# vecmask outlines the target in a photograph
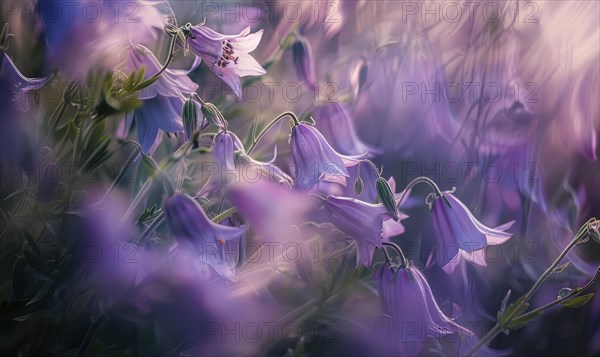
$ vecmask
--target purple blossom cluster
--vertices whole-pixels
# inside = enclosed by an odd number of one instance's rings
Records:
[[[278,1],[273,3],[119,0],[39,0],[27,6],[3,6],[0,39],[0,203],[0,314],[2,355],[220,355],[351,356],[595,355],[600,353],[600,303],[595,282],[600,272],[600,176],[597,139],[600,128],[600,31],[597,2],[439,1]]]

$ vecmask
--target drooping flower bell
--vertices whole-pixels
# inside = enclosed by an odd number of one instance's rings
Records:
[[[510,238],[513,234],[504,232],[511,227],[514,220],[494,228],[487,227],[474,217],[468,208],[450,192],[445,192],[440,196],[436,196],[432,203],[433,225],[440,245],[437,256],[437,263],[448,273],[452,272],[460,260],[464,258],[479,265],[485,265],[483,254],[486,246],[501,244]]]
[[[379,153],[381,150],[363,142],[356,133],[354,120],[351,115],[347,107],[341,103],[337,102],[335,103],[327,103],[316,108],[312,113],[316,121],[315,125],[320,131],[326,139],[330,141],[335,148],[344,154],[351,155],[356,155],[365,153],[374,154]]]
[[[262,162],[254,159],[246,153],[244,146],[239,138],[233,132],[222,130],[215,136],[212,147],[213,158],[215,169],[209,180],[197,194],[202,195],[208,192],[216,190],[230,182],[229,178],[235,177],[237,183],[241,180],[253,183],[265,178],[270,182],[284,185],[291,186],[293,181],[285,172],[273,163],[276,159],[277,155],[275,154],[271,162]]]
[[[315,71],[315,61],[310,43],[306,38],[298,36],[297,39],[292,46],[293,57],[293,61],[298,77],[303,80],[309,88],[314,90],[318,86]]]
[[[165,199],[163,203],[163,207],[168,224],[176,238],[185,242],[191,242],[194,246],[200,250],[200,255],[206,257],[216,254],[219,250],[217,244],[221,244],[225,241],[232,240],[240,237],[246,231],[246,227],[239,227],[227,226],[215,223],[208,217],[198,202],[191,197],[183,193],[175,193]]]
[[[191,81],[185,72],[166,68],[161,74],[158,80],[140,91],[139,99],[143,100],[143,106],[128,115],[126,127],[127,132],[133,120],[136,124],[139,140],[144,153],[152,153],[162,139],[162,132],[183,132],[184,128],[182,120],[183,105],[188,97],[198,89],[198,85]],[[145,68],[145,80],[150,78],[161,70],[162,66],[152,52],[144,46],[137,44],[130,47],[126,66],[129,73]]]
[[[292,129],[290,143],[292,154],[296,168],[296,176],[294,180],[294,187],[299,189],[308,190],[322,179],[335,182],[340,180],[345,185],[345,178],[350,176],[346,168],[357,164],[364,159],[365,155],[357,156],[348,156],[337,153],[329,144],[320,132],[312,126],[302,123],[297,123]]]
[[[461,326],[445,315],[438,306],[427,280],[419,270],[411,265],[404,267],[398,267],[386,262],[376,273],[377,286],[384,311],[391,319],[389,326],[389,339],[395,343],[394,348],[403,356],[416,356],[425,342],[426,338],[437,338],[441,336],[456,333],[471,335],[469,330]]]
[[[16,164],[20,167],[30,168],[34,160],[34,150],[31,144],[35,141],[27,128],[28,121],[24,121],[22,117],[23,113],[28,111],[29,105],[27,94],[30,91],[39,89],[48,81],[49,77],[39,78],[29,78],[24,76],[15,65],[5,51],[5,43],[0,43],[0,106],[2,113],[0,120],[0,164],[5,165],[9,165]],[[0,37],[0,42],[3,42],[8,36],[8,26],[5,26]],[[7,177],[3,176],[3,180],[9,181]]]
[[[357,248],[357,266],[362,264],[368,267],[371,265],[375,248],[381,248],[382,242],[383,222],[392,218],[385,207],[380,204],[370,204],[356,199],[345,197],[328,196],[323,204],[329,216],[331,223],[341,231],[355,241]]]
[[[216,75],[220,77],[226,84],[234,90],[238,98],[242,98],[242,91],[239,77],[254,75],[263,75],[267,72],[262,67],[249,53],[256,49],[262,37],[263,30],[251,34],[249,26],[237,35],[223,35],[201,24],[196,26],[188,26],[187,31],[189,31],[188,40],[189,47],[194,54],[202,59]]]
[[[212,152],[214,169],[208,181],[198,193],[198,195],[203,195],[204,193],[214,191],[224,187],[230,180],[230,178],[234,177],[238,174],[235,169],[235,159],[234,134],[228,131],[222,130],[215,136],[212,146]]]

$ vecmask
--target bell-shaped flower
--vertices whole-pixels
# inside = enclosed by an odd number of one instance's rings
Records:
[[[502,225],[494,228],[487,227],[474,217],[468,208],[450,192],[446,192],[441,196],[437,196],[432,203],[433,224],[440,246],[437,255],[438,264],[447,272],[451,272],[459,261],[463,258],[479,265],[486,265],[483,255],[485,246],[501,244],[510,238],[513,234],[504,232],[511,227],[514,221]]]
[[[35,155],[34,150],[31,144],[36,140],[30,136],[30,132],[26,127],[28,121],[21,120],[23,113],[28,111],[28,101],[27,92],[39,89],[47,82],[49,77],[39,78],[29,78],[24,76],[19,70],[4,50],[0,48],[0,106],[2,113],[0,120],[0,164],[12,164],[16,163],[20,166],[29,168],[33,164]],[[7,36],[8,27],[6,26],[3,31],[2,37]],[[9,175],[4,175],[3,180],[9,181]]]
[[[242,98],[242,91],[239,77],[254,75],[262,75],[267,72],[261,66],[249,53],[256,49],[262,37],[263,30],[250,34],[250,27],[245,28],[243,31],[236,35],[223,35],[203,25],[193,26],[189,29],[188,43],[192,52],[203,60],[215,74],[221,78],[226,84],[234,90],[238,98]]]
[[[243,235],[246,230],[246,227],[239,227],[227,226],[215,223],[208,217],[198,202],[191,197],[183,193],[175,193],[165,199],[163,203],[163,207],[167,221],[172,232],[176,238],[184,242],[191,242],[200,251],[200,255],[210,262],[210,256],[216,254],[219,250],[217,244],[223,244],[223,242],[236,239]]]
[[[165,69],[161,74],[159,79],[147,87],[141,90],[139,98],[143,101],[143,105],[128,116],[126,125],[128,131],[133,119],[136,125],[140,144],[145,153],[151,153],[162,140],[162,132],[180,132],[184,131],[183,123],[181,118],[183,107],[187,97],[197,90],[198,85],[191,81],[185,71]],[[138,44],[130,47],[126,66],[128,73],[141,70],[145,66],[145,79],[149,79],[161,70],[162,66],[152,52],[147,48]]]
[[[275,150],[273,157],[270,161],[266,162],[259,161],[254,159],[243,150],[239,150],[237,153],[237,161],[240,167],[242,179],[244,179],[252,182],[262,178],[272,183],[275,183],[289,187],[293,186],[293,179],[274,163],[277,157],[277,153]]]
[[[7,53],[0,49],[1,54],[0,59],[0,79],[2,86],[2,93],[0,93],[2,106],[9,105],[9,102],[19,110],[24,112],[28,111],[29,108],[27,99],[25,95],[30,91],[40,89],[48,81],[49,77],[37,78],[28,78],[21,73],[7,54]]]
[[[293,57],[293,61],[298,77],[303,80],[308,85],[310,89],[314,89],[318,87],[315,71],[315,61],[312,49],[308,39],[299,36],[292,46]]]
[[[328,103],[317,107],[312,114],[316,122],[315,126],[332,145],[335,149],[344,154],[351,155],[356,155],[365,153],[374,154],[379,153],[381,150],[363,142],[356,133],[354,120],[346,106],[341,103],[338,102],[334,103]]]
[[[327,181],[338,182],[345,185],[345,178],[350,176],[346,168],[357,164],[364,159],[365,155],[355,156],[347,156],[337,153],[318,130],[312,126],[302,123],[295,125],[292,129],[290,143],[292,155],[295,164],[296,174],[294,181],[294,187],[300,189],[309,189],[322,179]]]
[[[358,267],[361,263],[367,267],[371,265],[375,248],[380,248],[382,245],[383,222],[392,218],[382,204],[370,204],[356,199],[344,197],[329,196],[323,203],[332,224],[342,232],[354,240],[357,247],[357,265]]]
[[[427,280],[419,270],[413,266],[403,267],[397,267],[386,262],[376,273],[377,286],[384,311],[390,318],[389,330],[390,336],[396,343],[396,348],[401,355],[417,355],[425,342],[426,338],[438,338],[444,335],[455,333],[472,334],[469,330],[461,326],[445,315],[438,306]]]
[[[220,131],[215,137],[212,149],[214,159],[222,166],[221,169],[228,171],[235,171],[234,152],[234,140],[232,136],[229,132]]]
[[[291,187],[293,181],[283,170],[274,164],[277,156],[276,150],[273,159],[269,162],[262,162],[254,159],[246,153],[245,149],[240,139],[232,131],[220,131],[215,137],[212,146],[213,159],[215,167],[209,180],[197,194],[202,195],[208,192],[216,190],[230,182],[230,178],[235,178],[235,182],[244,181],[252,183],[266,178],[269,182],[281,184]]]

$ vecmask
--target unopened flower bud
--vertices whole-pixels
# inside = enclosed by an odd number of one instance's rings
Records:
[[[193,136],[193,135],[198,129],[198,118],[197,105],[193,100],[189,99],[184,103],[182,116],[185,132],[186,140],[190,140]]]
[[[381,176],[376,179],[376,187],[379,199],[388,212],[395,220],[399,220],[399,215],[397,205],[396,207],[394,195],[388,182]]]

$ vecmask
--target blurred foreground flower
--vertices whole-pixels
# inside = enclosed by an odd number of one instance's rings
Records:
[[[138,42],[143,42],[155,39],[156,35],[155,31],[163,26],[163,21],[160,13],[151,3],[140,0],[114,0],[110,1],[90,0],[73,1],[39,0],[36,10],[47,45],[50,60],[70,79],[84,81],[90,70],[96,69],[110,71],[118,65],[119,52],[128,45],[129,41]]]
[[[183,242],[191,242],[198,249],[201,257],[210,257],[211,254],[215,255],[218,250],[217,244],[221,244],[226,241],[238,238],[247,230],[243,227],[236,227],[221,225],[210,220],[200,205],[191,197],[182,193],[175,193],[165,199],[163,205],[167,221],[175,237]]]
[[[417,356],[426,338],[438,338],[444,335],[451,334],[456,332],[469,335],[473,334],[449,318],[440,310],[429,285],[422,273],[412,266],[400,268],[386,263],[376,273],[379,294],[385,313],[391,318],[389,339],[394,341],[394,348],[399,351],[402,356]]]

